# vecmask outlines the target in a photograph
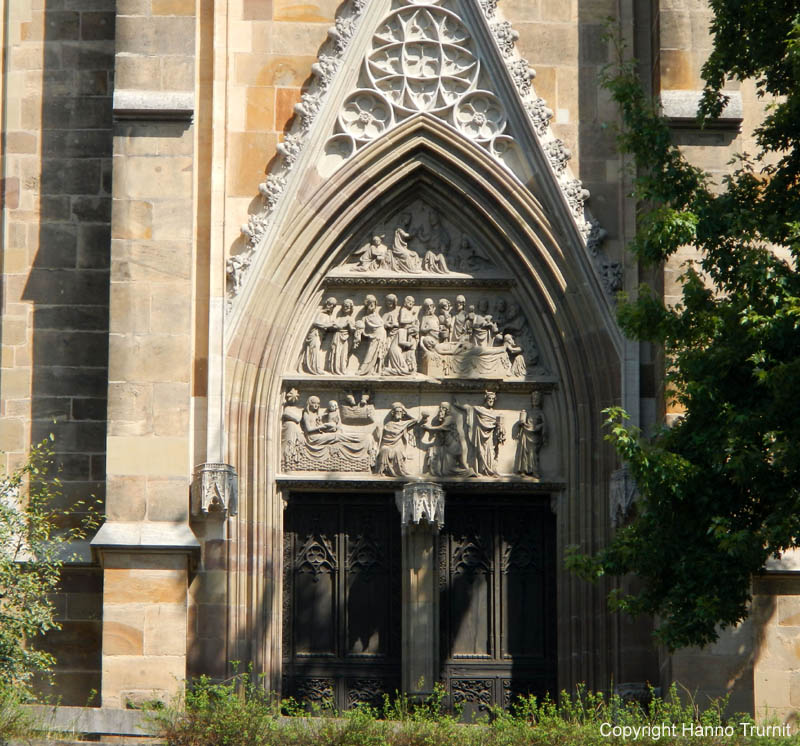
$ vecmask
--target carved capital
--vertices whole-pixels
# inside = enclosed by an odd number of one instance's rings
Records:
[[[396,498],[396,503],[401,515],[401,524],[404,531],[412,525],[416,526],[427,525],[435,534],[444,527],[445,505],[445,491],[437,484],[430,482],[412,482],[403,486],[402,491],[398,491]]]
[[[634,504],[638,496],[638,489],[635,481],[626,466],[613,472],[611,476],[609,502],[610,518],[612,526],[616,528],[624,524],[630,516]]]
[[[238,507],[238,476],[233,466],[223,463],[204,463],[195,467],[191,487],[191,512],[193,517],[206,517],[211,516],[224,517],[236,515]]]

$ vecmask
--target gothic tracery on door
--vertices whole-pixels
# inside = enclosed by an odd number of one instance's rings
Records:
[[[305,703],[347,709],[360,702],[380,706],[384,693],[393,693],[400,685],[400,525],[391,496],[373,494],[359,498],[340,494],[314,495],[293,493],[285,514],[284,550],[283,693]]]
[[[358,703],[381,705],[384,693],[394,695],[400,684],[400,516],[388,495],[292,494],[285,516],[284,550],[283,693],[307,704],[349,708]],[[439,585],[441,617],[440,678],[452,705],[466,712],[479,714],[495,704],[508,707],[517,695],[555,693],[555,624],[554,521],[548,505],[529,496],[515,499],[493,496],[449,499],[447,523],[439,541]]]
[[[555,593],[555,545],[554,518],[548,505],[540,501],[532,502],[529,496],[513,500],[496,495],[491,498],[452,498],[448,500],[446,524],[439,543],[439,567],[441,596],[442,678],[454,706],[463,710],[467,716],[484,712],[492,705],[510,706],[517,696],[556,694]]]

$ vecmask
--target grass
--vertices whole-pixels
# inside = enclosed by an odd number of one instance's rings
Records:
[[[774,722],[768,731],[758,731],[751,717],[742,715],[725,717],[726,700],[711,701],[705,708],[681,700],[674,688],[663,698],[654,697],[648,707],[623,701],[619,696],[588,692],[584,687],[571,694],[563,692],[558,702],[529,698],[518,701],[509,712],[493,708],[478,722],[466,725],[460,722],[459,713],[448,713],[443,705],[444,691],[438,690],[430,701],[413,707],[404,697],[386,698],[382,708],[359,707],[341,714],[330,708],[317,709],[315,718],[293,701],[280,701],[263,690],[258,681],[245,673],[220,684],[201,677],[189,688],[181,702],[151,713],[154,727],[170,746],[607,746],[630,743],[693,746],[709,746],[717,744],[755,744],[765,746],[800,743],[800,735],[785,736]]]
[[[11,686],[0,682],[0,745],[12,739],[23,739],[31,737],[36,729],[36,722],[31,713],[23,708],[23,700],[18,690]]]

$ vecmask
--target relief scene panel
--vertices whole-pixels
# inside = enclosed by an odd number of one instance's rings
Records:
[[[331,277],[374,275],[445,275],[457,277],[505,277],[509,276],[492,259],[476,238],[443,215],[440,211],[421,200],[416,201],[374,224],[349,247],[347,258],[343,264],[331,272]]]
[[[282,415],[281,469],[286,474],[295,472],[360,473],[392,478],[486,479],[495,478],[530,480],[557,479],[560,472],[559,454],[554,442],[554,430],[542,390],[534,389],[530,394],[493,391],[448,394],[403,392],[404,400],[398,399],[398,392],[328,392],[324,397],[291,388],[284,393]]]
[[[316,313],[304,338],[302,351],[297,364],[297,373],[317,376],[399,377],[489,379],[527,379],[548,374],[527,321],[510,293],[497,292],[441,294],[425,297],[400,292],[368,293],[342,299],[332,295],[326,296]]]

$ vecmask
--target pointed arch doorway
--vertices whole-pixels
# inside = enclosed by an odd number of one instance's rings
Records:
[[[433,480],[451,495],[480,495],[486,511],[512,496],[521,506],[547,505],[551,582],[545,595],[554,606],[544,640],[555,641],[555,654],[548,648],[540,679],[565,687],[579,681],[606,685],[614,652],[614,628],[603,608],[603,589],[586,590],[562,570],[563,548],[569,544],[593,545],[606,534],[607,480],[615,465],[612,451],[602,443],[598,412],[619,397],[619,340],[598,284],[559,223],[511,174],[435,120],[422,115],[399,126],[390,139],[375,142],[310,193],[257,266],[255,280],[236,312],[229,344],[231,458],[242,478],[242,503],[236,545],[243,566],[256,557],[254,572],[232,577],[231,628],[277,691],[289,663],[284,585],[274,579],[283,577],[288,516],[296,493],[393,493],[411,480]],[[519,674],[526,653],[541,643],[516,637],[518,628],[502,601],[482,624],[492,628],[494,654]],[[437,318],[442,298],[457,312],[460,295],[474,322],[463,345],[442,338],[425,348],[431,299]],[[390,343],[372,357],[369,334],[382,325],[386,340],[404,324],[415,327],[414,370],[386,370]],[[517,674],[482,674],[476,667],[481,659],[453,657],[448,693],[455,698],[452,681],[492,680],[491,701],[503,701]],[[406,475],[397,472],[397,450],[381,455],[393,427],[414,438],[401,436]],[[351,345],[343,372],[334,370],[334,334],[341,331]],[[465,241],[485,263],[449,264]],[[432,214],[450,238],[450,248],[433,247]],[[546,420],[546,438],[537,441],[523,433],[538,417]],[[395,250],[417,271],[404,271],[380,259]],[[424,267],[427,251],[445,256],[446,272]],[[462,639],[453,631],[441,645],[442,657],[453,638],[459,655],[488,655],[458,647]],[[482,421],[481,408],[503,421],[503,438]],[[501,531],[490,552],[499,568],[506,553]],[[408,296],[411,324],[399,315]],[[494,454],[489,474],[486,445],[490,440]],[[494,512],[491,525],[503,525],[502,513]],[[367,253],[375,235],[379,240],[373,257]],[[502,576],[492,581],[502,599]],[[395,244],[398,229],[410,236]],[[487,390],[493,390],[494,404],[487,405]]]

